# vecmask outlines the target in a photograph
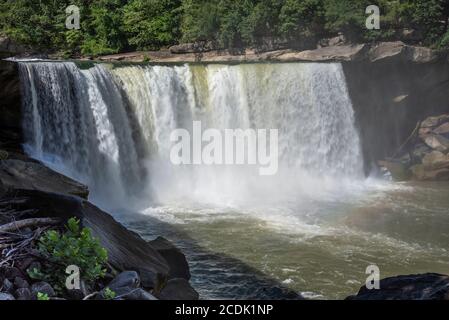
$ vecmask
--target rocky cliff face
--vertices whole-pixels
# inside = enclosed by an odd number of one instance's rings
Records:
[[[20,82],[17,64],[11,62],[0,60],[0,149],[6,150],[10,152],[20,153],[21,149],[20,144],[22,141],[21,114]]]
[[[404,142],[416,126],[417,122],[429,117],[449,112],[449,60],[444,57],[436,57],[425,61],[407,59],[405,54],[387,54],[381,59],[369,62],[363,61],[344,62],[344,69],[359,128],[362,138],[362,144],[367,171],[373,170],[376,161],[387,157],[391,157]]]

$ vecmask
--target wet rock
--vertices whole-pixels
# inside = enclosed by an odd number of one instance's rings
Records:
[[[441,125],[437,128],[434,131],[434,133],[441,135],[444,135],[449,133],[449,122],[447,122]]]
[[[31,300],[32,298],[32,294],[29,288],[20,288],[16,290],[14,295],[17,300]]]
[[[432,151],[424,156],[422,160],[422,164],[427,168],[433,170],[445,168],[449,168],[449,155],[445,155],[444,153],[437,151]]]
[[[382,279],[380,282],[380,289],[368,290],[365,286],[361,287],[357,295],[348,297],[349,300],[449,300],[449,276],[435,273],[425,273],[427,274],[408,275],[404,275]]]
[[[53,297],[55,296],[55,292],[51,285],[46,282],[38,282],[33,284],[32,283],[31,290],[32,297],[36,298],[38,293],[39,292],[48,295],[48,297]]]
[[[28,288],[30,287],[27,281],[20,277],[15,277],[14,282],[14,286],[17,288]]]
[[[124,271],[118,275],[109,283],[105,289],[100,292],[99,299],[106,299],[105,290],[108,288],[114,292],[116,297],[122,298],[126,300],[153,300],[151,299],[146,299],[150,297],[144,294],[147,293],[140,288],[140,278],[136,271]]]
[[[131,288],[135,288],[139,287],[140,283],[140,278],[136,271],[124,271],[115,277],[108,285],[108,286],[111,290],[115,291],[120,288],[125,287]]]
[[[410,169],[413,174],[413,178],[416,180],[423,181],[444,181],[449,180],[449,168],[430,170],[423,165],[423,164],[419,164],[411,167]]]
[[[414,161],[418,161],[420,163],[425,156],[427,154],[433,150],[425,144],[420,143],[415,146],[412,152],[412,155],[414,159]]]
[[[11,300],[15,300],[14,296],[8,293],[0,292],[0,301]]]
[[[88,198],[88,188],[80,183],[54,171],[37,162],[31,161],[27,162],[16,159],[9,159],[7,160],[0,161],[0,179],[7,188],[38,190],[40,190],[48,192],[61,193],[78,196],[84,198]]]
[[[395,161],[379,161],[378,163],[380,167],[385,167],[391,175],[394,180],[399,181],[406,181],[410,179],[411,177],[411,172],[408,167],[408,165],[401,162]]]
[[[440,151],[445,153],[449,152],[449,139],[442,137],[444,136],[436,135],[429,135],[424,138],[424,142],[430,147],[435,150]]]
[[[435,128],[440,125],[446,122],[449,122],[449,115],[445,114],[442,115],[429,117],[424,120],[421,124],[421,128]]]
[[[164,300],[199,300],[199,295],[191,286],[187,280],[177,278],[179,279],[172,279],[168,281],[164,288],[160,291],[158,295],[157,295],[159,299]]]
[[[171,242],[161,236],[149,242],[149,243],[167,262],[170,269],[168,279],[181,278],[189,280],[191,276],[188,263],[186,258],[184,254],[175,246]]]

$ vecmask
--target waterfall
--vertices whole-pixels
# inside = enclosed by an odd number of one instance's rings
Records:
[[[113,68],[100,64],[83,71],[73,62],[21,62],[20,66],[24,97],[24,128],[27,148],[34,157],[50,163],[74,177],[88,184],[93,191],[104,199],[122,199],[135,194],[145,186],[154,193],[154,198],[161,202],[184,199],[219,201],[240,198],[264,199],[269,194],[296,192],[299,184],[306,192],[312,181],[334,179],[363,179],[363,164],[359,136],[356,130],[353,111],[341,65],[337,63],[327,64],[305,63],[221,65],[145,66],[120,66]],[[245,166],[235,167],[192,166],[186,167],[175,167],[169,162],[170,134],[176,127],[191,130],[193,120],[201,120],[203,127],[222,129],[230,128],[279,129],[279,155],[280,171],[277,177],[262,178],[254,174],[254,170]],[[262,191],[256,198],[254,190]]]

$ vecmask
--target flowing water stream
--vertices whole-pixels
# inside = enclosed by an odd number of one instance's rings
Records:
[[[166,236],[184,249],[191,263],[194,285],[205,298],[282,298],[281,294],[267,290],[260,292],[261,278],[270,279],[284,287],[309,297],[324,298],[344,298],[364,284],[366,266],[378,264],[382,276],[428,271],[449,273],[448,234],[449,184],[399,184],[364,175],[360,140],[342,67],[339,63],[324,64],[306,63],[223,65],[141,66],[114,66],[98,64],[83,70],[72,62],[20,62],[24,102],[24,127],[27,151],[50,166],[87,184],[91,191],[90,199],[101,207],[114,212],[117,218],[146,237]],[[205,128],[230,129],[279,129],[279,172],[273,176],[260,176],[255,167],[246,165],[224,166],[193,165],[175,166],[170,162],[170,133],[177,128],[192,130],[192,121],[200,121]]]

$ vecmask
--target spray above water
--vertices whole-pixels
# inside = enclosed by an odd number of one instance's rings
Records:
[[[83,71],[72,62],[21,62],[20,66],[24,93],[24,125],[27,144],[32,155],[51,163],[72,176],[88,184],[94,195],[103,200],[113,198],[122,201],[131,195],[136,196],[143,189],[151,190],[152,200],[161,204],[181,201],[230,205],[243,202],[254,203],[273,199],[282,201],[291,196],[297,197],[308,192],[315,184],[317,191],[338,181],[363,179],[363,164],[359,137],[354,125],[354,116],[341,64],[254,64],[230,66],[223,65],[145,66],[118,67],[112,70],[101,64]],[[223,132],[230,129],[278,130],[279,173],[270,177],[260,177],[255,166],[211,166],[206,164],[175,166],[170,162],[170,153],[175,143],[169,137],[177,128],[193,134],[193,121],[200,121],[205,129],[215,129]],[[254,148],[248,148],[247,158],[257,157]]]

